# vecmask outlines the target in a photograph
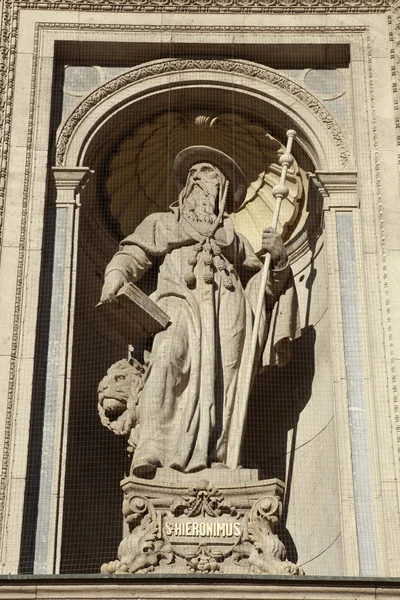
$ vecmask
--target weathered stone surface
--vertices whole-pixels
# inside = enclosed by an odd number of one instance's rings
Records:
[[[200,474],[192,475],[181,474],[172,484],[168,477],[168,472],[165,468],[162,473],[157,473],[157,481],[147,481],[134,477],[126,478],[121,484],[124,493],[123,514],[131,532],[119,545],[118,560],[102,565],[102,573],[145,573],[149,572],[172,573],[257,573],[301,575],[303,571],[287,560],[285,549],[276,532],[282,508],[281,501],[284,485],[280,480],[250,481],[256,477],[256,472],[230,471],[229,483],[218,487],[211,483],[217,470],[208,469]]]
[[[123,513],[131,531],[119,546],[117,561],[102,566],[104,573],[130,573],[151,571],[211,573],[220,572],[262,572],[272,574],[303,574],[302,570],[286,560],[285,548],[274,531],[281,515],[282,482],[249,483],[238,487],[236,480],[245,479],[246,475],[237,469],[252,373],[257,374],[259,365],[286,364],[290,357],[290,340],[296,336],[297,299],[293,286],[287,254],[280,235],[273,228],[265,229],[262,236],[262,251],[269,256],[260,278],[262,263],[245,237],[236,234],[228,214],[244,201],[247,186],[242,171],[232,159],[220,151],[206,146],[192,146],[182,151],[175,159],[174,172],[180,199],[171,212],[151,215],[125,240],[107,268],[101,301],[112,309],[123,286],[139,279],[150,268],[154,255],[163,257],[153,298],[170,317],[172,323],[167,330],[156,334],[150,355],[146,357],[144,366],[121,361],[112,367],[99,387],[99,411],[103,424],[116,433],[129,435],[128,446],[134,450],[131,471],[134,477],[121,485],[125,493]],[[289,133],[288,151],[279,158],[282,165],[281,183],[271,190],[278,203],[290,193],[284,184],[287,168],[294,162],[290,150],[295,131]],[[148,489],[139,481],[156,477],[159,467],[163,467],[164,482]],[[221,472],[222,491],[205,477],[210,468]],[[242,285],[241,270],[248,267],[252,276],[246,286]],[[175,483],[168,481],[169,470],[184,473]],[[273,340],[268,353],[269,326],[273,318]],[[280,307],[273,317],[275,303],[281,297]],[[228,480],[235,482],[224,490]]]
[[[151,298],[171,319],[170,327],[155,336],[150,354],[145,358],[146,370],[143,388],[140,392],[140,433],[132,464],[132,474],[149,478],[160,467],[168,467],[189,473],[199,471],[218,463],[235,469],[238,465],[252,368],[256,374],[259,365],[286,364],[290,357],[290,342],[297,334],[297,300],[286,251],[281,236],[273,229],[265,229],[262,238],[263,252],[273,257],[267,283],[261,277],[262,262],[244,236],[235,233],[229,214],[244,201],[247,184],[238,165],[223,152],[206,146],[195,146],[184,149],[175,159],[174,172],[180,199],[170,212],[149,215],[136,230],[121,243],[120,250],[107,266],[101,301],[112,305],[118,292],[126,283],[138,281],[157,258],[162,257],[156,289]],[[255,350],[252,338],[253,317],[256,313],[261,320],[256,323],[258,346]],[[275,188],[279,197],[287,195],[288,189],[282,185]],[[247,269],[251,277],[246,285],[246,275],[241,273]],[[280,298],[279,310],[274,306]]]

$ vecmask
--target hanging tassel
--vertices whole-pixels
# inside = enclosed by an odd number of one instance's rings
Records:
[[[232,291],[235,289],[234,284],[230,275],[230,274],[223,277],[223,284],[226,289]]]
[[[205,283],[209,284],[213,284],[214,282],[214,272],[211,266],[209,266],[205,268],[203,274],[203,279]]]
[[[207,237],[203,246],[203,250],[205,253],[204,262],[205,268],[203,272],[203,279],[205,283],[209,284],[213,284],[214,282],[213,258],[212,248],[209,237]]]
[[[196,282],[196,277],[193,270],[186,272],[184,276],[184,280],[188,287],[192,287]]]
[[[204,239],[203,241],[198,243],[194,245],[193,250],[193,254],[189,257],[188,261],[187,261],[190,267],[189,271],[184,274],[184,280],[188,287],[193,287],[196,282],[196,276],[194,272],[194,269],[197,264],[198,260],[198,255],[202,250],[204,244],[206,240]]]
[[[234,290],[234,285],[229,271],[226,264],[225,259],[221,255],[221,250],[218,255],[214,257],[214,265],[216,266],[217,270],[221,272],[221,277],[222,283],[226,289],[230,290]]]

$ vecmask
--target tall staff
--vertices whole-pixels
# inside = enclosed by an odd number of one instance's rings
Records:
[[[250,354],[249,358],[245,366],[246,370],[244,382],[244,388],[243,397],[239,407],[239,425],[240,429],[238,437],[236,439],[236,444],[232,452],[229,467],[235,468],[239,465],[240,455],[246,419],[248,403],[253,379],[253,375],[256,365],[254,365],[257,347],[260,324],[263,307],[265,300],[265,292],[269,276],[269,272],[271,260],[271,255],[267,253],[262,271],[261,282],[252,334]],[[275,185],[271,191],[276,201],[272,223],[272,228],[277,229],[282,200],[288,197],[289,191],[285,183],[288,168],[293,164],[294,159],[291,153],[293,141],[297,134],[295,130],[287,130],[287,146],[284,154],[280,156],[279,162],[282,167],[279,184]]]

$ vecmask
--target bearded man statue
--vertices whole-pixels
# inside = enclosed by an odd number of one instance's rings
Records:
[[[120,248],[107,267],[101,301],[112,301],[116,293],[126,282],[137,282],[156,260],[161,261],[156,289],[151,297],[170,317],[171,323],[168,328],[155,336],[150,354],[147,359],[145,380],[141,395],[141,426],[140,437],[132,460],[132,474],[138,477],[152,477],[158,467],[167,467],[184,472],[193,472],[212,467],[233,466],[231,453],[240,428],[238,407],[243,400],[243,366],[249,354],[254,315],[260,285],[263,256],[269,252],[272,259],[259,335],[259,344],[254,371],[263,367],[286,364],[290,357],[290,341],[298,334],[297,299],[288,259],[281,236],[271,228],[264,229],[262,240],[262,255],[257,256],[247,239],[235,230],[230,214],[242,204],[246,193],[245,179],[239,166],[226,154],[207,146],[192,146],[182,151],[174,161],[174,175],[179,191],[179,199],[167,213],[150,214],[121,244]]]

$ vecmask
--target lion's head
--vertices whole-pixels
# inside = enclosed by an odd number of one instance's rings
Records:
[[[139,406],[140,393],[143,387],[145,370],[143,366],[135,359],[132,363],[125,359],[119,361],[111,366],[107,371],[107,375],[103,378],[98,387],[98,411],[102,424],[119,436],[129,434],[132,428],[137,426],[139,419]]]

